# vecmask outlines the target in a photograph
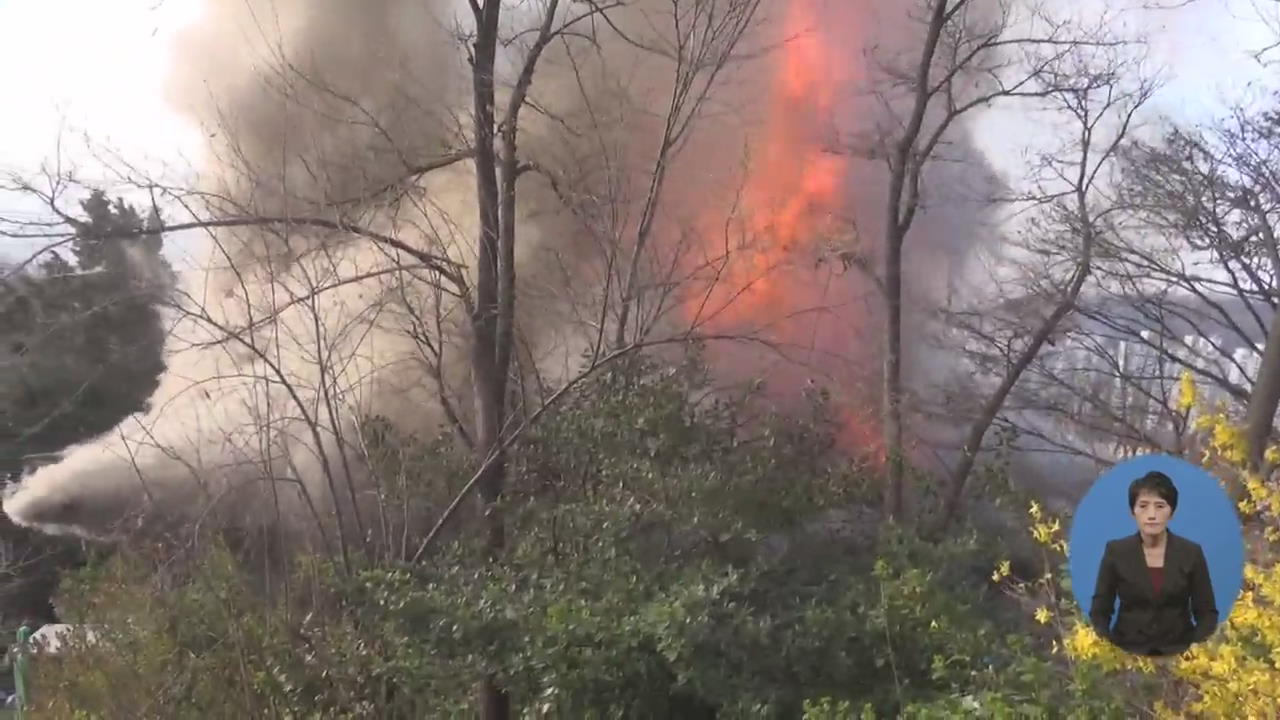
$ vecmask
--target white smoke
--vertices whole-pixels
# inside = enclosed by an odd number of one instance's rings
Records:
[[[379,489],[359,460],[358,421],[376,413],[408,431],[431,433],[445,426],[448,409],[468,422],[467,319],[463,302],[438,288],[439,278],[387,244],[330,229],[272,226],[225,228],[211,234],[208,266],[185,277],[181,311],[167,348],[168,368],[146,414],[128,420],[110,434],[69,450],[62,462],[39,469],[5,499],[4,509],[19,525],[107,538],[138,524],[282,526],[309,542],[331,542],[336,532],[386,533],[369,508]],[[384,200],[347,203],[352,222],[473,269],[476,228],[475,180],[466,162],[404,182],[410,168],[464,147],[471,90],[458,5],[448,0],[227,0],[213,3],[180,45],[171,101],[203,126],[209,139],[199,193],[181,195],[217,216],[333,219],[334,202],[365,198],[396,182],[415,190]],[[524,155],[575,180],[579,215],[571,219],[537,175],[521,186],[518,324],[525,371],[555,382],[570,373],[599,316],[582,312],[581,298],[615,281],[601,263],[600,245],[632,232],[649,175],[663,108],[671,94],[668,62],[633,42],[658,24],[666,1],[648,0],[613,18],[629,38],[601,28],[602,49],[592,56],[549,47],[537,77],[534,105],[523,114],[521,149]],[[748,111],[760,102],[759,62],[723,76],[728,99],[707,116],[670,173],[657,233],[678,236],[683,220],[708,213],[702,187],[734,183]],[[973,241],[966,222],[943,210],[922,216],[921,255]],[[866,164],[852,171],[855,210],[882,207],[881,174]],[[445,355],[438,384],[423,363],[422,330]],[[515,42],[499,63],[510,76],[526,47]],[[863,11],[837,7],[832,17],[851,22]],[[765,2],[764,23],[787,3]],[[830,327],[865,326],[836,316]]]
[[[279,525],[317,541],[339,532],[375,535],[368,497],[377,493],[359,459],[358,421],[377,413],[409,431],[434,432],[444,421],[438,384],[427,380],[422,346],[410,331],[429,331],[436,346],[445,346],[442,386],[465,398],[466,322],[456,289],[395,248],[337,231],[275,224],[221,229],[210,234],[208,263],[183,277],[175,325],[165,348],[168,367],[146,413],[127,420],[113,432],[67,451],[62,462],[37,470],[5,499],[4,509],[18,524],[94,537],[112,537],[140,525]],[[211,214],[234,217],[334,217],[322,208],[334,198],[358,196],[406,175],[405,165],[432,158],[449,144],[452,118],[464,106],[450,89],[462,78],[458,44],[448,35],[441,8],[419,2],[330,3],[323,12],[307,2],[215,2],[182,44],[173,101],[210,129],[209,154],[200,190]],[[474,178],[461,164],[430,174],[405,206],[368,208],[350,221],[468,267],[473,264]],[[531,273],[543,221],[522,223],[520,264]],[[547,359],[536,334],[542,325],[529,316],[520,327],[533,355]],[[469,409],[464,401],[456,409],[464,422]],[[346,524],[340,531],[334,519],[340,511]]]

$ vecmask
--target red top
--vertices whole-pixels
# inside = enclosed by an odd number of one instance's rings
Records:
[[[1161,589],[1164,573],[1164,567],[1148,567],[1155,594],[1159,594]]]

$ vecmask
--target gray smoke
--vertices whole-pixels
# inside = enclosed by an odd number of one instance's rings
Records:
[[[62,462],[38,470],[5,499],[4,510],[20,525],[106,538],[139,524],[277,525],[314,544],[340,514],[373,528],[369,508],[377,490],[356,449],[360,420],[376,413],[408,431],[433,432],[444,426],[447,406],[467,422],[467,323],[462,303],[437,288],[428,270],[393,271],[415,262],[399,251],[340,232],[295,227],[222,229],[210,234],[207,266],[185,278],[183,302],[167,350],[169,367],[147,411],[100,438],[69,450]],[[351,209],[351,220],[473,268],[476,221],[473,175],[465,162],[406,181],[412,168],[465,146],[470,88],[465,56],[465,4],[443,0],[228,0],[214,3],[179,43],[170,99],[209,135],[198,194],[184,197],[218,215],[331,218],[334,202]],[[599,248],[633,233],[651,166],[669,87],[670,64],[632,42],[652,38],[666,2],[647,0],[614,17],[620,32],[599,28],[600,50],[549,48],[535,83],[535,107],[524,112],[520,147],[525,156],[576,188],[572,213],[564,211],[557,190],[533,173],[521,188],[519,234],[520,326],[525,371],[553,385],[569,373],[591,337],[580,303],[610,280]],[[723,76],[724,93],[671,170],[655,237],[680,238],[738,178],[743,145],[760,111],[762,74],[770,72],[767,61],[755,61]],[[940,284],[928,264],[932,257],[960,258],[981,239],[978,206],[932,201],[916,232],[912,287],[930,289],[914,307],[936,303]],[[813,289],[834,287],[834,309],[812,330],[836,351],[871,365],[873,317],[862,299],[869,286],[852,275],[833,279],[826,268],[810,271]],[[856,65],[868,40],[909,47],[915,29],[896,16],[875,26],[870,6],[833,4],[823,11],[830,23],[847,23],[857,40],[845,46]],[[876,162],[850,163],[850,212],[869,219],[882,212],[884,173]],[[441,383],[429,379],[412,331],[425,321],[444,355]],[[747,41],[764,45],[787,2],[765,2],[763,31]],[[852,97],[839,111],[855,129],[875,116]],[[511,78],[523,49],[518,42],[503,55],[501,73]],[[969,160],[981,163],[962,131],[954,141]],[[734,351],[719,362],[750,365],[759,361]],[[389,195],[375,192],[397,182],[415,192]],[[878,231],[873,218],[860,228],[870,238]],[[513,27],[529,20],[512,11]]]

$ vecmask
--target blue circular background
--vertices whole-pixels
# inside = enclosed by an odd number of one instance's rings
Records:
[[[1225,622],[1239,594],[1243,581],[1244,547],[1241,525],[1234,504],[1217,479],[1207,471],[1182,459],[1165,455],[1146,455],[1117,464],[1100,476],[1079,504],[1073,518],[1069,541],[1069,570],[1073,594],[1086,617],[1091,603],[1100,562],[1108,541],[1137,533],[1137,527],[1129,508],[1128,489],[1132,481],[1151,471],[1160,471],[1169,476],[1178,490],[1178,506],[1169,524],[1170,531],[1200,544],[1206,557],[1219,613],[1220,625]]]

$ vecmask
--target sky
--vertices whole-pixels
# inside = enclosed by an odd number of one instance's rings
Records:
[[[167,108],[162,94],[175,30],[199,19],[200,0],[0,0],[0,82],[7,97],[16,100],[0,117],[0,168],[33,167],[54,150],[61,125],[71,132],[88,129],[97,139],[113,143],[131,153],[168,153],[174,146],[196,148],[197,134]]]
[[[200,151],[200,134],[166,105],[163,92],[175,31],[199,19],[203,0],[0,0],[0,85],[7,100],[0,109],[0,174],[15,171],[28,175],[58,156],[58,139],[62,137],[64,164],[74,162],[98,180],[110,180],[95,173],[83,139],[86,132],[94,143],[118,149],[127,158],[153,168],[180,155],[195,159]],[[0,215],[42,216],[41,208],[27,199],[0,191]],[[28,247],[0,247],[0,255],[26,257]]]
[[[87,131],[95,142],[107,144],[152,167],[180,154],[192,159],[198,157],[200,135],[165,105],[163,88],[176,30],[199,20],[203,0],[0,0],[0,85],[7,101],[0,113],[0,172],[37,170],[42,161],[54,155],[60,133],[64,140],[64,155],[86,162],[79,137]],[[1180,10],[1148,14],[1139,20],[1155,40],[1153,61],[1166,66],[1169,80],[1151,109],[1185,120],[1207,120],[1228,101],[1247,92],[1265,76],[1248,52],[1269,42],[1269,29],[1257,19],[1253,3],[1278,7],[1267,0],[1198,0]],[[1022,146],[1033,140],[1036,127],[1013,114],[996,112],[984,119],[977,129],[978,139],[1000,170],[1016,174]],[[40,207],[0,192],[0,213],[34,215]],[[1071,0],[1097,6],[1109,0]],[[0,249],[0,254],[13,254],[13,247]]]
[[[1144,109],[1143,124],[1148,126],[1162,116],[1182,122],[1208,122],[1230,103],[1259,98],[1266,87],[1280,87],[1275,78],[1280,75],[1280,51],[1268,56],[1278,63],[1267,71],[1252,55],[1277,39],[1271,25],[1259,18],[1259,7],[1273,20],[1280,21],[1280,4],[1272,0],[1193,0],[1176,10],[1140,10],[1127,13],[1130,24],[1149,39],[1147,72],[1161,75],[1162,86]],[[1022,149],[1045,139],[1042,127],[1025,119],[1018,104],[1005,104],[1002,110],[990,112],[976,129],[979,142],[998,169],[1015,178],[1020,174],[1019,163],[1024,163]],[[1086,14],[1117,3],[1113,0],[1050,0],[1077,3]],[[1181,4],[1187,0],[1128,0],[1126,7]],[[1117,34],[1128,34],[1130,28],[1116,28]]]

